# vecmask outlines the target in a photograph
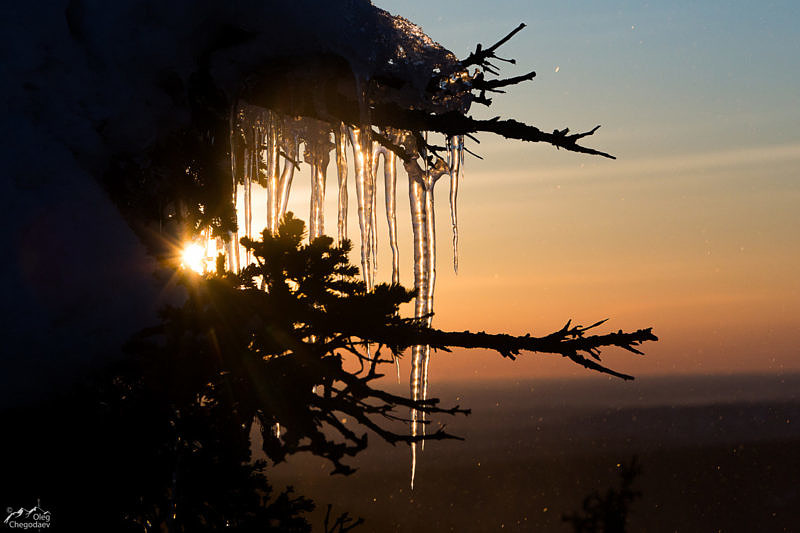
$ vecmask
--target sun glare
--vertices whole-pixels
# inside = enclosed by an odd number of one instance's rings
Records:
[[[204,247],[196,243],[189,243],[183,250],[181,256],[181,266],[192,270],[200,274],[204,273],[206,260]]]

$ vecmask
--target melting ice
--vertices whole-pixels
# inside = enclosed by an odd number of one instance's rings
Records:
[[[388,239],[392,254],[391,283],[400,282],[396,197],[398,158],[394,152],[374,139],[373,126],[368,124],[349,126],[341,123],[333,124],[309,118],[288,117],[259,107],[244,104],[232,114],[230,135],[233,184],[233,205],[238,207],[239,226],[244,234],[232,233],[212,246],[209,231],[204,232],[206,254],[211,258],[224,249],[229,270],[237,271],[254,259],[236,244],[241,236],[254,237],[254,230],[264,227],[274,232],[286,211],[295,174],[302,170],[300,153],[309,170],[310,182],[309,215],[309,241],[324,233],[327,172],[332,152],[337,174],[337,237],[339,242],[347,239],[348,179],[354,181],[359,228],[361,273],[368,288],[374,287],[377,267],[377,189],[382,165]],[[436,275],[436,244],[434,190],[437,181],[446,174],[450,176],[449,202],[453,249],[453,268],[458,270],[458,232],[457,199],[463,164],[464,136],[445,137],[445,157],[430,158],[424,146],[416,149],[417,158],[403,163],[407,175],[413,242],[415,302],[414,315],[425,325],[431,325]],[[413,400],[427,400],[430,346],[414,346],[411,351],[410,389]],[[411,132],[383,129],[378,132],[393,143],[414,147]],[[256,190],[266,191],[266,221],[254,221]],[[413,436],[424,434],[424,414],[412,410],[410,431]],[[412,444],[411,484],[413,489],[418,445]],[[348,164],[348,147],[351,151],[352,173]]]

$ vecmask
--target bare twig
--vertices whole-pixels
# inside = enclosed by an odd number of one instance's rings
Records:
[[[488,59],[495,58],[504,61],[513,63],[515,60],[507,60],[499,58],[495,55],[495,51],[501,46],[509,40],[517,33],[527,26],[521,22],[517,27],[508,34],[493,45],[486,49],[482,49],[481,43],[476,46],[476,50],[463,60],[462,59],[459,63],[462,69],[472,65],[484,65]]]
[[[496,89],[500,87],[504,87],[517,84],[526,81],[532,80],[536,75],[536,71],[532,71],[523,75],[505,79],[491,80],[486,80],[481,77],[477,78],[472,81],[473,87],[478,90],[486,90],[498,92]]]

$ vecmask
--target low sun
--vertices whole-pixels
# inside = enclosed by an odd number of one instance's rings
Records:
[[[190,269],[202,275],[205,271],[206,256],[204,248],[200,245],[196,243],[189,243],[184,248],[181,254],[181,266],[184,268]]]

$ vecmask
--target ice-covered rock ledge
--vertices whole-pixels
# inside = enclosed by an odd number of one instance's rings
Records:
[[[251,1],[239,2],[74,0],[69,2],[9,3],[0,19],[0,82],[3,111],[3,176],[0,202],[8,254],[2,265],[3,293],[3,338],[0,407],[30,401],[64,384],[120,352],[120,346],[137,330],[152,323],[164,293],[164,277],[156,277],[156,264],[107,193],[108,171],[118,159],[143,157],[151,147],[190,124],[191,112],[183,96],[192,76],[202,67],[231,102],[248,83],[261,83],[262,66],[281,56],[332,55],[345,59],[354,71],[368,76],[397,51],[396,29],[387,14],[365,1]],[[413,90],[424,80],[415,73],[416,62],[401,67]],[[438,58],[448,54],[436,47],[429,48]]]

